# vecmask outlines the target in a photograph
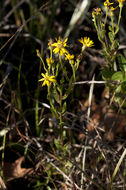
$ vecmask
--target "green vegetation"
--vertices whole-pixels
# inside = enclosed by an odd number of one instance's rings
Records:
[[[126,14],[125,12],[126,4],[125,0],[88,1],[86,0],[78,1],[70,0],[66,1],[62,0],[47,1],[29,0],[0,1],[0,52],[1,56],[0,65],[0,189],[17,189],[52,190],[96,190],[113,190],[117,189],[126,190],[126,145],[125,141],[126,135],[126,121],[125,117],[126,111],[126,36],[125,32],[126,28],[125,23]]]

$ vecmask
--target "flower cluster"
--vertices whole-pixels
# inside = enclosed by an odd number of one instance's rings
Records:
[[[101,15],[101,8],[95,8],[92,13],[92,17],[94,17],[100,15]]]
[[[50,51],[50,57],[46,58],[46,65],[44,62],[40,54],[39,50],[36,50],[38,58],[39,56],[41,60],[42,61],[45,72],[45,75],[44,73],[40,74],[42,75],[42,79],[38,80],[41,82],[42,80],[42,86],[46,86],[44,85],[50,86],[52,82],[55,83],[56,81],[56,77],[58,74],[58,70],[60,66],[62,70],[66,79],[66,80],[70,80],[68,78],[66,69],[63,64],[62,61],[65,57],[66,62],[67,61],[69,61],[70,66],[71,65],[73,72],[73,76],[75,80],[75,71],[77,70],[78,66],[78,62],[77,58],[75,61],[75,57],[74,54],[70,54],[68,50],[68,46],[69,47],[67,44],[68,38],[67,38],[64,40],[63,40],[59,37],[60,38],[56,39],[56,43],[55,41],[54,43],[52,39],[50,39],[48,44]],[[82,42],[82,52],[84,51],[86,47],[91,47],[95,44],[94,43],[89,37],[84,37],[78,40],[81,44]],[[55,64],[54,60],[53,59],[53,54],[58,54],[59,56],[59,63]]]
[[[104,2],[104,6],[108,8],[108,7],[112,7],[110,6],[114,4],[115,3],[112,3],[108,0],[107,0]],[[126,0],[117,0],[119,4],[119,7],[122,7],[124,2],[126,1]]]
[[[110,0],[105,0],[104,3],[105,9],[106,11],[106,15],[103,23],[102,19],[101,16],[102,16],[102,12],[101,8],[95,8],[92,12],[93,21],[98,34],[98,37],[100,41],[103,39],[104,39],[106,31],[105,31],[105,27],[108,15],[108,13],[111,18],[111,22],[113,30],[115,26],[115,28],[116,28],[113,34],[115,33],[115,34],[117,33],[119,29],[119,25],[121,17],[121,15],[123,4],[126,0],[115,0],[118,2],[118,6],[117,6],[115,7],[114,4],[115,6],[114,2],[110,2]],[[120,9],[118,20],[118,24],[117,25],[113,23],[114,21],[114,12],[116,8],[117,10],[117,7],[121,8]],[[103,29],[104,31],[102,31]]]
[[[114,8],[113,5],[115,3],[108,1],[110,0],[106,0],[104,3],[104,6],[108,9],[109,7],[110,11],[114,11],[117,7]],[[92,13],[92,17],[94,17],[100,15],[101,15],[101,8],[95,8]],[[119,2],[119,7],[123,7],[123,4],[126,0],[117,0],[118,4]]]

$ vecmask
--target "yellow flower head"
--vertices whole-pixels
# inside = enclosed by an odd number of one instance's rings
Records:
[[[119,7],[122,7],[124,2],[126,1],[124,0],[117,0],[119,4]]]
[[[86,47],[90,47],[94,46],[94,42],[92,40],[91,41],[89,37],[85,37],[78,40],[81,44],[82,42],[83,47],[82,45],[82,50],[83,52]]]
[[[110,7],[110,11],[114,11],[117,7],[113,8],[115,7]]]
[[[69,60],[70,65],[71,64],[74,64],[74,55],[72,54],[71,56],[68,52],[68,54],[65,54],[65,60]]]
[[[109,15],[112,16],[114,15],[114,12],[117,7],[114,8],[112,5],[109,10]]]
[[[47,57],[46,61],[48,65],[50,65],[54,63],[54,59],[53,61],[52,57],[48,58]]]
[[[92,17],[94,17],[100,15],[101,15],[101,8],[95,8],[92,13]]]
[[[43,78],[38,81],[43,81],[43,82],[42,86],[46,86],[44,85],[50,86],[51,82],[56,82],[55,77],[56,76],[49,76],[48,73],[43,74],[42,72],[41,74]]]
[[[116,0],[120,3],[126,2],[125,1],[125,0]]]
[[[68,38],[66,38],[63,42],[59,36],[59,38],[55,40],[58,42],[52,44],[52,47],[55,47],[53,51],[56,55],[58,52],[61,56],[65,54],[66,52],[67,54],[67,50],[64,48],[68,46],[67,45]]]
[[[111,6],[111,5],[115,3],[110,3],[109,0],[107,0],[104,2],[104,6],[107,7]]]

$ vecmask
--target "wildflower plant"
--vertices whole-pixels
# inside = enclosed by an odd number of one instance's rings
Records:
[[[105,17],[104,15],[101,9],[102,8],[95,8],[92,13],[93,21],[97,32],[98,38],[102,45],[102,52],[105,58],[107,64],[103,68],[101,73],[104,80],[109,81],[113,81],[116,83],[116,87],[114,83],[109,84],[108,88],[110,92],[113,96],[114,93],[114,100],[118,102],[118,103],[122,105],[123,99],[120,94],[126,94],[126,60],[124,56],[120,54],[118,56],[119,40],[117,37],[118,31],[119,33],[119,28],[121,19],[122,9],[124,5],[125,0],[117,0],[118,5],[116,6],[114,2],[115,1],[111,2],[108,0],[104,2],[105,13]],[[115,10],[119,9],[119,13],[117,21],[117,23],[115,19]],[[110,22],[109,20],[108,18],[110,18]]]
[[[65,114],[67,107],[66,100],[70,93],[72,92],[73,88],[73,84],[76,80],[76,72],[79,66],[80,61],[81,59],[80,58],[84,51],[86,47],[90,47],[94,45],[93,41],[88,37],[85,37],[78,40],[82,44],[82,48],[79,56],[76,57],[73,53],[71,55],[71,51],[67,43],[68,43],[68,39],[67,37],[64,41],[60,37],[53,42],[52,38],[51,40],[50,38],[48,45],[49,51],[49,57],[46,58],[46,64],[40,54],[39,50],[36,50],[37,54],[41,61],[45,72],[41,74],[42,78],[38,81],[42,83],[42,87],[46,85],[48,89],[47,94],[47,98],[49,102],[51,107],[51,111],[55,117],[56,117],[59,122],[59,125],[62,126],[63,124],[63,115]],[[71,68],[71,73],[68,69],[68,64],[69,64]]]

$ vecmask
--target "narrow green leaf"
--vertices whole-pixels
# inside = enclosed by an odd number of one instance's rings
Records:
[[[105,37],[106,31],[107,30],[102,30],[102,39]]]
[[[113,43],[113,49],[118,50],[119,44],[119,43],[118,39],[115,39]]]
[[[109,24],[109,31],[112,31],[112,28]]]
[[[69,81],[69,86],[64,95],[62,99],[65,100],[72,91],[73,87],[72,81],[73,83],[73,77],[71,77],[71,79]]]
[[[111,42],[113,42],[114,38],[114,36],[113,32],[109,32],[108,35]]]
[[[53,95],[57,103],[59,103],[59,95],[56,89],[53,90]]]
[[[66,112],[67,106],[66,102],[64,102],[62,109],[62,114],[64,114]]]
[[[118,57],[118,63],[120,67],[121,70],[126,72],[126,59],[121,53]]]
[[[61,147],[59,140],[55,138],[54,141],[54,143],[56,147],[58,150],[62,148]]]
[[[68,96],[70,94],[67,93],[66,92],[62,98],[62,100],[65,100]]]

